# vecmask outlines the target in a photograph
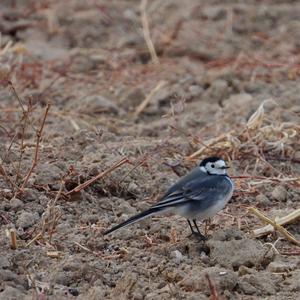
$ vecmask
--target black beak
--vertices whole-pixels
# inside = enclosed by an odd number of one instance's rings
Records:
[[[226,169],[230,168],[230,166],[222,166],[221,169]]]

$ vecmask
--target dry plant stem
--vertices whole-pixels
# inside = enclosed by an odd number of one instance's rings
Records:
[[[66,195],[70,195],[71,194],[76,193],[87,187],[99,179],[103,178],[105,176],[122,165],[129,162],[128,158],[124,158],[118,162],[108,169],[100,173],[94,177],[87,181],[82,184],[79,185],[73,189],[66,193]]]
[[[272,225],[274,228],[276,230],[282,234],[287,240],[297,245],[298,246],[300,246],[300,242],[295,239],[287,230],[280,225],[278,224],[274,221],[270,219],[253,207],[251,207],[247,210],[251,213],[255,215],[263,221],[267,223]]]
[[[190,137],[195,141],[200,144],[206,148],[211,148],[207,146],[199,137],[186,132],[184,130],[180,129],[173,125],[170,125],[171,128],[179,132],[180,133],[184,134],[185,136]]]
[[[212,282],[210,278],[208,273],[206,273],[205,276],[208,282],[209,288],[211,293],[210,298],[210,300],[217,300],[219,299],[217,291],[215,286]]]
[[[291,223],[299,219],[300,217],[300,209],[297,209],[291,213],[281,218],[276,219],[276,224],[281,225],[283,225]],[[258,237],[266,235],[271,233],[274,232],[274,228],[273,226],[269,224],[269,225],[263,227],[255,230],[254,231],[253,230],[255,237]]]
[[[223,134],[216,138],[212,139],[205,143],[205,146],[204,146],[186,158],[190,160],[202,154],[202,152],[208,148],[212,148],[212,146],[225,139],[226,139],[227,136],[233,134],[234,132],[233,130],[225,134]]]
[[[7,236],[9,239],[10,247],[12,250],[16,250],[17,248],[17,242],[16,233],[15,229],[10,229],[6,231]]]
[[[52,215],[53,217],[52,221],[50,221],[51,228],[48,230],[49,234],[49,243],[51,244],[53,234],[56,227],[58,223],[58,221],[61,216],[61,214],[56,212],[55,210],[55,206],[62,193],[63,188],[65,184],[64,180],[62,180],[60,186],[60,188],[52,204],[50,205],[49,210],[49,215]],[[41,231],[44,232],[44,231],[45,230]]]
[[[139,167],[146,163],[147,159],[147,156],[146,156],[132,168],[123,176],[119,182],[119,184],[123,182],[131,173]]]
[[[34,157],[32,165],[25,178],[24,179],[22,186],[20,187],[20,191],[21,193],[24,189],[33,171],[37,164],[38,160],[39,145],[41,140],[43,131],[45,124],[46,119],[50,108],[50,104],[48,104],[46,108],[40,129],[38,130],[36,135],[37,137],[35,149]]]
[[[166,83],[165,81],[160,81],[156,86],[155,88],[151,90],[151,91],[144,100],[144,101],[140,103],[140,104],[136,109],[134,113],[134,118],[136,118],[138,117],[140,113],[142,113],[153,97],[157,91],[161,89]]]
[[[37,240],[42,237],[42,233],[41,232],[39,233],[31,240],[27,243],[25,247],[29,247],[31,244]]]
[[[63,256],[63,253],[59,251],[47,251],[46,255],[51,258],[59,258]]]
[[[291,177],[283,178],[273,177],[255,176],[233,176],[230,178],[235,179],[246,179],[244,180],[252,179],[261,180],[255,184],[262,183],[266,181],[281,182],[289,182],[293,183],[297,186],[300,186],[300,177],[296,177],[290,178]],[[254,184],[253,182],[252,184]]]
[[[20,173],[21,167],[24,151],[24,140],[27,127],[28,123],[28,111],[23,111],[23,119],[21,137],[20,151],[20,155],[18,161],[18,165],[16,170],[15,181],[16,185],[18,185],[18,182],[20,178]]]
[[[16,90],[11,81],[8,82],[10,88],[12,91],[16,99],[17,99],[22,110],[24,115],[26,114],[26,111],[20,98],[17,92],[16,91]]]
[[[151,56],[152,61],[154,64],[158,64],[159,62],[159,60],[155,50],[155,48],[151,39],[150,34],[149,25],[147,16],[146,12],[147,0],[141,0],[141,6],[140,4],[141,14],[141,18],[143,30],[143,33],[145,41]]]

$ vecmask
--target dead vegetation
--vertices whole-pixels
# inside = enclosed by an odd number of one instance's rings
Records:
[[[122,293],[125,299],[177,299],[205,296],[215,300],[234,296],[263,298],[278,293],[277,286],[285,287],[287,294],[279,294],[279,299],[296,296],[299,264],[294,263],[299,255],[299,164],[300,160],[299,135],[299,54],[294,50],[287,54],[279,47],[266,51],[240,49],[237,45],[249,45],[251,39],[265,50],[279,42],[273,35],[269,27],[258,18],[268,35],[253,31],[250,37],[239,27],[239,10],[247,16],[255,7],[250,4],[224,9],[222,5],[212,7],[208,3],[202,10],[189,1],[184,8],[191,13],[188,17],[181,15],[182,3],[175,1],[176,9],[164,3],[159,11],[154,9],[159,1],[137,1],[134,7],[128,3],[98,5],[88,1],[84,9],[78,4],[61,4],[57,1],[41,4],[31,2],[24,14],[14,7],[0,15],[0,30],[4,36],[0,50],[0,78],[1,88],[0,119],[0,223],[2,227],[0,277],[3,282],[0,293],[10,286],[18,297],[64,297],[79,293],[82,299],[115,299]],[[102,232],[113,223],[139,211],[157,199],[164,189],[201,159],[210,155],[221,155],[233,165],[231,173],[236,185],[234,198],[227,208],[204,227],[211,240],[208,249],[187,239],[183,220],[171,218],[158,218],[127,230],[111,238],[103,238]],[[210,253],[221,241],[233,251],[223,262],[216,254],[215,261]],[[249,246],[249,253],[235,255],[239,239]],[[134,32],[123,38],[119,32],[118,22]],[[285,20],[286,13],[271,5],[270,9]],[[133,276],[126,281],[123,276],[124,271]],[[193,277],[202,276],[201,286]],[[274,274],[284,274],[283,278],[272,278]],[[67,19],[70,10],[75,17],[71,20]],[[225,265],[233,256],[236,260]],[[225,27],[226,33],[217,31]],[[18,34],[18,43],[13,34]]]

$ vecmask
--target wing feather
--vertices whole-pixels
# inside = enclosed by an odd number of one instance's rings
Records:
[[[165,208],[172,207],[193,201],[204,201],[210,198],[215,198],[219,195],[226,195],[229,191],[231,187],[230,180],[225,176],[215,175],[211,175],[204,178],[196,179],[189,182],[172,193],[164,197],[156,204],[151,207],[154,208]]]

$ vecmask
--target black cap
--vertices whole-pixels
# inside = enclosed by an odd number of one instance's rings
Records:
[[[205,159],[201,161],[200,166],[205,166],[208,162],[212,162],[213,163],[219,160],[223,160],[221,158],[214,156],[206,158]]]

